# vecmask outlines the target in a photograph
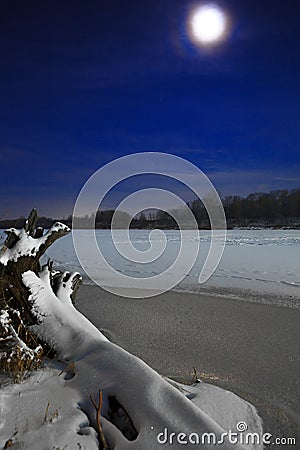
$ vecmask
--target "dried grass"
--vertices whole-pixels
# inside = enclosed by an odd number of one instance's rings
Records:
[[[8,309],[1,312],[0,317],[0,346],[1,350],[0,357],[0,371],[5,373],[11,377],[13,382],[20,382],[32,371],[40,367],[43,363],[44,352],[42,347],[38,342],[34,334],[25,327],[20,314],[18,311]]]

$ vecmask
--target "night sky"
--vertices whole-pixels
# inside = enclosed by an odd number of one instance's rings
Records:
[[[231,18],[231,32],[226,40],[213,48],[201,48],[193,44],[187,32],[187,19],[192,8],[204,2],[184,0],[114,0],[60,1],[2,0],[0,11],[0,126],[1,186],[0,218],[26,215],[34,205],[42,216],[64,217],[70,214],[79,191],[89,176],[104,164],[120,156],[143,151],[163,151],[184,157],[195,164],[209,176],[222,196],[286,188],[300,187],[300,2],[296,0],[233,0],[215,1]]]

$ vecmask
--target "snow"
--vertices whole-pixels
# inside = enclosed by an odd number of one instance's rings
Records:
[[[50,344],[58,353],[60,358],[64,360],[70,360],[76,355],[90,352],[94,345],[95,341],[101,340],[106,341],[106,337],[99,332],[80,312],[76,310],[71,301],[64,291],[69,292],[73,279],[78,273],[73,274],[65,284],[61,286],[56,295],[52,291],[49,268],[45,266],[39,277],[31,271],[28,271],[23,274],[23,283],[30,289],[31,293],[29,300],[33,305],[33,312],[37,317],[40,322],[40,326],[32,327],[38,336]]]
[[[41,449],[36,437],[40,431],[44,437],[51,433],[51,444],[62,447],[68,444],[72,448],[76,448],[80,423],[90,423],[96,430],[95,411],[90,399],[90,395],[96,398],[100,388],[104,395],[102,414],[103,431],[112,449],[139,449],[143,450],[160,448],[156,435],[166,429],[171,433],[199,433],[214,433],[219,440],[223,433],[229,430],[236,430],[236,424],[242,420],[248,424],[249,431],[262,433],[261,421],[254,407],[232,393],[202,382],[190,387],[166,380],[141,360],[111,342],[80,313],[76,309],[66,296],[57,296],[53,293],[49,280],[49,269],[45,268],[39,277],[29,270],[23,274],[23,282],[31,291],[30,299],[39,322],[35,330],[43,339],[50,343],[56,351],[60,360],[74,362],[75,375],[64,382],[54,369],[42,372],[43,383],[37,386],[38,374],[35,374],[19,387],[8,387],[4,389],[5,397],[13,397],[15,390],[20,388],[25,398],[24,408],[31,410],[31,402],[39,405],[32,417],[25,414],[23,420],[19,419],[18,429],[25,428],[26,418],[31,421],[27,428],[34,430],[35,441],[30,432],[27,439],[23,432],[20,438],[32,449]],[[137,432],[137,438],[133,441],[126,439],[126,429],[121,430],[109,420],[109,400],[114,396],[129,416]],[[53,408],[59,408],[59,415],[56,422],[45,425],[43,421],[44,410],[50,400]],[[13,425],[6,419],[4,440],[13,434]],[[95,442],[84,442],[85,436],[80,443],[83,448],[92,449]],[[248,448],[259,449],[259,445],[248,446],[236,445],[237,449]],[[166,443],[166,448],[179,448],[179,444]],[[221,446],[225,449],[230,449],[232,445],[227,442]],[[85,414],[85,418],[78,411],[78,404]],[[88,434],[88,439],[94,439],[94,434]],[[62,431],[68,429],[67,435]]]
[[[0,446],[12,444],[14,449],[48,450],[59,449],[84,449],[91,450],[99,448],[97,431],[96,413],[90,397],[97,400],[100,389],[103,394],[103,404],[101,412],[101,425],[111,450],[155,450],[161,447],[157,437],[166,433],[173,438],[162,445],[166,448],[178,449],[182,446],[176,437],[201,435],[212,432],[218,441],[224,440],[221,449],[228,450],[234,448],[225,433],[237,431],[237,426],[241,421],[246,423],[250,432],[262,435],[262,423],[255,408],[250,404],[229,391],[202,382],[186,386],[164,378],[141,360],[108,340],[96,327],[75,308],[70,297],[74,280],[78,273],[62,273],[60,287],[54,293],[50,281],[53,272],[50,266],[45,266],[38,275],[29,270],[22,274],[23,283],[30,290],[29,301],[38,322],[32,330],[56,351],[58,360],[51,360],[48,366],[35,372],[20,384],[8,384],[0,390]],[[30,238],[21,233],[21,241],[16,253],[28,254],[34,248]],[[234,444],[236,450],[249,449],[263,449],[262,444]],[[7,250],[6,260],[16,261],[17,256]],[[207,449],[212,446],[208,444],[201,447]]]
[[[93,450],[99,449],[96,431],[89,424],[88,417],[79,409],[80,393],[68,386],[68,382],[64,380],[64,374],[60,375],[61,369],[57,363],[57,367],[48,367],[33,373],[27,380],[20,384],[10,384],[1,389],[0,415],[1,419],[0,430],[0,449],[4,446],[6,442],[12,439],[14,444],[13,449],[28,449],[47,450],[68,448],[74,450],[79,448]]]
[[[76,362],[75,378],[67,379],[62,371],[62,364],[57,363],[36,372],[21,384],[11,384],[1,389],[0,413],[1,417],[0,434],[1,449],[9,439],[13,440],[15,449],[47,450],[57,448],[84,449],[89,450],[98,449],[98,441],[95,429],[94,411],[89,398],[92,389],[98,390],[101,376],[90,358],[89,364],[89,373],[85,373],[87,360]],[[238,418],[246,419],[250,429],[255,430],[260,429],[255,410],[250,405],[231,393],[205,383],[199,383],[193,386],[185,386],[177,384],[177,389],[173,387],[165,380],[157,375],[157,383],[149,386],[145,379],[143,395],[140,399],[134,385],[137,377],[132,376],[128,397],[133,396],[129,403],[129,411],[134,417],[134,423],[139,432],[137,440],[131,441],[127,440],[119,429],[103,417],[101,418],[105,435],[112,449],[151,449],[160,448],[155,437],[167,427],[170,432],[195,432],[199,434],[203,428],[208,432],[212,430],[219,433],[231,427],[235,431]],[[116,378],[124,391],[126,387],[122,375],[118,374]],[[176,404],[182,408],[179,412],[174,408]],[[190,422],[192,410],[196,418]],[[173,444],[170,448],[180,448]],[[232,448],[224,444],[222,448]],[[13,418],[7,411],[13,412]],[[112,383],[105,383],[112,388]],[[193,400],[187,400],[188,395]],[[91,422],[86,414],[92,418]],[[183,420],[186,413],[189,415]],[[153,397],[156,389],[157,395]],[[244,448],[237,445],[238,449]]]
[[[46,243],[46,242],[53,233],[62,231],[69,232],[70,230],[67,226],[57,221],[44,235],[39,238],[33,238],[28,232],[23,229],[19,230],[12,228],[6,230],[6,234],[13,233],[18,237],[18,242],[14,245],[12,249],[5,248],[0,257],[0,263],[6,266],[9,261],[13,261],[16,262],[20,257],[25,256],[35,257],[37,254],[41,246]]]
[[[0,351],[0,361],[5,360],[10,364],[14,358],[18,358],[22,360],[29,360],[33,361],[36,355],[37,355],[41,352],[42,348],[40,345],[37,345],[35,349],[29,348],[25,343],[19,336],[12,325],[10,317],[8,311],[2,310],[0,314],[0,326],[1,332],[0,343],[3,347]],[[23,325],[23,322],[19,311],[13,310],[12,312],[17,315],[19,319],[19,323]]]

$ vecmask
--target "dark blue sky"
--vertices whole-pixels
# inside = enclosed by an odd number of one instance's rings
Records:
[[[3,0],[0,6],[0,152],[2,164],[0,217],[11,217],[26,213],[35,205],[43,215],[67,216],[72,210],[77,194],[89,176],[98,168],[117,157],[139,151],[165,151],[181,156],[196,164],[211,178],[221,195],[239,194],[300,186],[300,94],[300,2],[296,0],[233,0],[215,1],[231,16],[232,28],[228,40],[210,51],[194,47],[188,37],[186,23],[190,9],[201,2],[185,0],[131,0],[43,1]]]

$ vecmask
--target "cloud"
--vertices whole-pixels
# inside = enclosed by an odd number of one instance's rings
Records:
[[[278,177],[274,178],[274,180],[285,181],[291,182],[295,182],[300,183],[300,177]]]
[[[245,169],[230,167],[224,167],[221,169],[207,172],[207,174],[215,186],[222,196],[229,195],[247,195],[256,192],[267,192],[272,190],[291,189],[299,187],[300,183],[300,178],[296,175],[297,171],[299,174],[299,168],[284,168]]]

